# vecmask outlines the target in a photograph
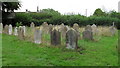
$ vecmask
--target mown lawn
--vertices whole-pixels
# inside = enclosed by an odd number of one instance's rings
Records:
[[[40,44],[40,45],[29,42],[28,41],[20,40],[16,37],[15,36],[11,36],[3,34],[2,37],[2,62],[3,66],[117,66],[118,64],[118,52],[116,48],[117,45],[118,47],[118,36],[108,37],[102,37],[101,40],[100,40],[96,42],[91,41],[79,40],[79,46],[83,48],[83,50],[82,51],[70,50],[69,50],[65,48],[64,49],[65,45],[63,45],[60,47],[50,46],[46,46],[46,44],[45,43]]]

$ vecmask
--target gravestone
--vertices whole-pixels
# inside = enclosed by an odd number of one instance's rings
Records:
[[[109,30],[111,34],[111,36],[114,36],[116,32],[116,28],[113,26],[112,25],[109,29]]]
[[[42,31],[38,26],[35,30],[34,35],[34,43],[39,44],[41,43],[41,39],[42,35],[41,37],[42,33]]]
[[[50,39],[51,37],[51,45],[60,45],[61,43],[61,34],[58,28],[59,27],[54,27],[52,31],[51,32]]]
[[[66,36],[66,45],[67,47],[65,48],[72,49],[77,49],[78,45],[78,37],[77,32],[73,29],[71,29],[67,31]]]
[[[24,35],[25,37],[26,35],[26,27],[25,26],[21,26],[23,27]],[[34,28],[33,27],[33,29],[34,29]]]
[[[36,25],[32,22],[30,25],[31,28],[34,28],[35,26]]]
[[[97,27],[94,23],[91,27],[92,29],[93,35],[96,35],[98,32]]]
[[[18,36],[20,40],[24,40],[24,36],[25,38],[24,34],[24,30],[22,26],[19,26],[18,31]]]
[[[7,25],[5,25],[4,29],[4,33],[7,34],[9,33],[9,26]]]
[[[63,23],[60,25],[60,29],[59,29],[61,33],[63,39],[64,37],[65,39],[67,29],[65,25]]]
[[[80,35],[80,33],[79,28],[80,28],[78,24],[76,22],[73,26],[73,29],[76,30],[77,34],[79,38],[77,39],[81,38]]]
[[[93,40],[93,32],[89,30],[85,30],[84,32],[83,30],[83,39],[88,40]]]
[[[51,24],[49,24],[49,33],[50,35],[53,28],[53,25]]]
[[[3,29],[3,25],[4,24],[0,23],[0,33],[2,33]]]
[[[48,34],[49,32],[49,26],[47,22],[45,22],[42,24],[43,28],[43,33]]]
[[[18,34],[18,28],[16,26],[14,29],[14,35],[17,36]]]
[[[92,29],[90,25],[87,25],[85,28],[85,30],[87,30],[92,32]]]
[[[12,25],[10,23],[9,28],[9,35],[12,35]]]

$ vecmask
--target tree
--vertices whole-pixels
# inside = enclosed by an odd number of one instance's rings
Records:
[[[104,16],[108,15],[99,8],[97,9],[96,9],[93,15],[96,16]]]
[[[14,12],[14,10],[18,10],[21,6],[20,2],[3,2],[2,5],[2,12]]]

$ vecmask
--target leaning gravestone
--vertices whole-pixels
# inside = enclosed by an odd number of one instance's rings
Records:
[[[3,29],[3,25],[4,24],[0,23],[0,33],[2,33]]]
[[[39,44],[41,43],[41,39],[42,35],[41,37],[42,33],[42,31],[38,26],[36,29],[35,27],[34,38],[34,43]]]
[[[83,39],[88,40],[93,40],[93,32],[89,30],[85,30],[84,32],[83,30]]]
[[[16,26],[14,29],[14,35],[17,36],[18,34],[18,28]]]
[[[113,26],[112,25],[109,29],[109,30],[111,34],[111,36],[114,36],[116,32],[116,28]]]
[[[12,35],[12,25],[10,23],[9,28],[9,35]]]
[[[66,36],[66,45],[67,47],[65,48],[72,49],[76,49],[78,46],[78,37],[77,32],[73,29],[71,29],[67,31]]]
[[[8,32],[9,30],[9,26],[7,25],[5,25],[4,29],[4,33],[6,34],[10,33]]]
[[[19,26],[18,31],[18,36],[20,40],[24,40],[24,36],[25,38],[24,34],[24,30],[22,26]]]
[[[54,27],[52,31],[51,32],[51,37],[50,35],[51,39],[51,45],[60,45],[61,43],[61,34],[59,30],[58,31],[58,27]]]

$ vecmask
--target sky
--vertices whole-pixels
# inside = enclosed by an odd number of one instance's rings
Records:
[[[19,10],[16,11],[21,12],[25,12],[26,10],[27,9],[32,12],[36,12],[37,10],[37,6],[39,6],[39,9],[44,9],[51,8],[55,10],[60,12],[62,14],[70,13],[74,13],[76,14],[78,13],[82,15],[86,15],[86,8],[87,10],[87,16],[89,16],[93,14],[95,10],[95,9],[100,8],[104,11],[108,11],[107,12],[111,10],[119,11],[118,10],[118,3],[120,0],[18,0],[21,2],[22,6]]]

